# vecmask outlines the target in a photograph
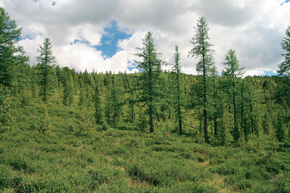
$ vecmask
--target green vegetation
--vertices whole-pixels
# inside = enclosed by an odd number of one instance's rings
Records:
[[[14,64],[11,58],[1,58],[0,67],[7,70],[0,77],[0,192],[211,192],[290,192],[290,144],[289,77],[239,77],[240,71],[234,50],[229,51],[225,60],[226,69],[222,77],[218,75],[213,65],[205,18],[201,18],[197,27],[198,34],[192,41],[195,47],[190,54],[201,59],[198,66],[201,75],[194,76],[180,73],[180,59],[178,47],[176,47],[174,72],[162,72],[162,63],[154,48],[152,33],[148,32],[143,42],[138,65],[144,71],[134,74],[126,74],[76,72],[72,69],[54,66],[49,39],[45,39],[38,66],[27,65],[24,55],[17,55],[23,59]],[[17,27],[9,18],[2,8],[0,14],[9,24],[13,24],[11,31]],[[1,49],[1,57],[10,55],[11,49]],[[1,36],[6,30],[1,23]],[[5,45],[14,47],[15,40]],[[16,32],[16,39],[20,37],[20,31]]]
[[[79,130],[80,125],[76,124],[70,125],[72,117],[82,116],[77,108],[64,106],[60,108],[52,105],[47,107],[49,113],[47,130],[43,130],[46,115],[45,104],[33,104],[33,106],[17,110],[17,127],[9,132],[1,133],[0,156],[0,190],[8,192],[89,192],[215,192],[237,192],[241,191],[250,192],[289,192],[290,183],[289,179],[290,161],[289,142],[278,143],[273,136],[261,134],[259,138],[255,136],[251,136],[248,142],[239,147],[223,146],[212,146],[194,142],[197,138],[190,129],[184,130],[186,135],[181,136],[174,130],[174,124],[162,123],[158,132],[152,134],[141,132],[132,125],[121,125],[115,128],[109,127],[105,129],[91,126],[87,129]],[[90,114],[94,114],[92,108]],[[44,116],[40,115],[44,110]]]

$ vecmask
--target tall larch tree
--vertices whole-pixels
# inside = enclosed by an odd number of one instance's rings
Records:
[[[141,82],[140,87],[141,85],[142,95],[140,101],[145,103],[148,108],[147,109],[147,110],[149,117],[150,132],[153,133],[154,131],[154,103],[156,99],[157,97],[158,99],[158,81],[159,75],[161,71],[161,61],[158,56],[159,55],[156,51],[153,40],[152,33],[148,32],[143,40],[143,48],[136,48],[141,52],[135,55],[142,59],[141,61],[135,61],[135,62],[139,68],[143,71],[141,77]]]
[[[283,79],[284,84],[283,88],[279,92],[278,96],[284,100],[288,101],[286,103],[288,106],[289,108],[290,104],[290,63],[290,26],[289,26],[286,31],[286,34],[282,41],[281,46],[281,48],[286,52],[281,55],[284,56],[284,60],[279,66],[278,74],[287,78]],[[289,113],[286,117],[288,124],[290,121],[290,115]]]
[[[39,61],[38,65],[40,77],[40,84],[41,88],[40,92],[40,96],[42,96],[42,99],[44,103],[47,103],[47,98],[49,94],[52,89],[51,85],[52,77],[52,68],[55,63],[55,58],[52,54],[52,45],[49,39],[50,38],[45,38],[42,46],[39,47],[38,51],[40,55],[37,57],[38,63]]]
[[[286,52],[285,53],[281,55],[284,56],[284,61],[279,65],[279,69],[278,71],[279,75],[283,76],[290,77],[290,25],[286,31],[286,35],[283,39],[281,45],[282,49]]]
[[[196,35],[192,38],[191,42],[193,46],[193,47],[189,53],[189,57],[194,57],[199,59],[196,68],[198,72],[201,76],[202,77],[201,81],[201,85],[203,112],[203,118],[204,124],[203,122],[204,138],[206,143],[210,143],[209,139],[208,130],[208,108],[207,110],[208,102],[208,77],[212,68],[214,64],[212,44],[210,44],[209,39],[210,39],[208,33],[209,30],[208,25],[205,18],[203,17],[202,17],[198,19],[197,26],[195,29]]]
[[[182,79],[181,74],[180,58],[180,54],[178,46],[175,46],[174,63],[173,67],[173,71],[175,76],[174,81],[175,97],[174,101],[176,101],[176,105],[175,103],[176,108],[175,108],[178,121],[179,129],[179,133],[181,134],[183,133],[182,126],[182,113],[181,109],[182,101],[182,97],[181,77]]]
[[[16,45],[19,40],[21,35],[21,28],[17,30],[17,26],[14,20],[11,20],[8,14],[5,10],[4,8],[0,7],[0,84],[2,84],[5,86],[11,86],[15,75],[14,70],[15,65],[28,61],[28,57],[24,56],[24,52],[22,47]]]
[[[240,132],[238,127],[237,116],[237,87],[236,89],[237,85],[238,78],[242,77],[243,72],[243,68],[239,68],[239,63],[234,50],[230,49],[225,56],[225,58],[223,64],[225,68],[222,73],[225,78],[226,85],[225,85],[230,97],[229,97],[233,107],[234,120],[233,133],[234,140],[236,141],[238,140],[240,136]]]
[[[216,69],[216,67],[213,67],[211,72],[212,90],[212,109],[213,107],[212,113],[212,117],[214,124],[214,136],[217,137],[218,133],[218,118],[221,118],[220,114],[221,115],[222,115],[220,111],[219,113],[220,108],[219,107],[221,104],[220,96],[219,91],[219,86],[217,80],[218,82],[218,73]]]

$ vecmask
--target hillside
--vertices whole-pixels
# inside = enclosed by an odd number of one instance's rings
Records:
[[[179,47],[175,45],[174,64],[163,61],[156,50],[152,32],[146,32],[142,48],[137,48],[134,56],[140,60],[125,61],[126,69],[135,68],[135,73],[103,71],[97,72],[77,71],[68,67],[59,67],[52,52],[52,43],[46,36],[37,51],[37,64],[31,65],[21,45],[21,28],[17,28],[15,21],[11,19],[4,9],[0,6],[0,192],[168,192],[270,192],[290,192],[290,56],[290,26],[287,30],[281,45],[284,52],[284,61],[278,65],[279,76],[245,76],[244,68],[239,66],[236,50],[231,49],[226,53],[222,71],[218,73],[214,58],[214,50],[209,38],[208,25],[205,16],[198,19],[188,56],[196,59],[192,65],[196,67],[197,75],[182,74],[182,60]],[[93,54],[86,53],[90,58]],[[103,59],[109,60],[104,54]]]
[[[106,96],[102,94],[103,115],[107,123],[97,125],[94,120],[95,109],[93,101],[88,101],[89,97],[93,98],[93,90],[86,86],[84,105],[80,104],[80,89],[74,92],[72,104],[64,105],[62,83],[59,81],[59,89],[55,88],[47,103],[43,104],[39,95],[33,95],[33,89],[26,89],[27,99],[20,95],[11,96],[8,92],[5,96],[9,101],[11,112],[11,126],[6,130],[2,130],[0,137],[0,189],[4,192],[280,192],[289,192],[290,148],[289,140],[286,129],[285,140],[279,142],[276,136],[275,123],[270,123],[268,132],[264,131],[262,117],[259,113],[258,132],[250,133],[247,140],[241,140],[234,142],[231,136],[231,128],[229,123],[225,132],[226,139],[224,145],[220,145],[218,136],[214,137],[214,125],[209,126],[211,145],[205,144],[202,133],[198,130],[199,124],[196,108],[190,106],[186,108],[184,130],[182,135],[178,135],[178,128],[175,118],[166,115],[164,119],[156,120],[156,129],[154,133],[150,133],[147,123],[143,128],[140,118],[141,107],[136,104],[136,121],[131,122],[125,112],[130,109],[130,104],[122,103],[121,108],[123,112],[114,126],[112,113],[108,123],[106,112]],[[273,95],[279,90],[276,77],[249,77],[245,79],[255,86],[253,90],[259,112],[267,111],[267,106],[271,105],[271,119],[274,120],[281,108],[278,100]],[[135,78],[139,75],[109,74],[74,74],[75,77],[89,76],[91,80],[96,79],[104,90],[102,93],[108,93],[107,89],[113,77],[119,80],[118,85],[127,86],[120,80]],[[193,76],[183,75],[187,83],[193,83],[197,77]],[[225,120],[231,119],[231,114],[227,114]],[[128,97],[127,93],[118,91]]]
[[[123,124],[115,128],[92,128],[82,135],[78,135],[78,127],[75,131],[68,125],[72,123],[71,117],[79,112],[74,108],[65,108],[61,110],[54,105],[48,106],[49,118],[51,129],[44,134],[38,131],[39,127],[34,127],[30,125],[31,120],[36,120],[42,118],[38,113],[44,106],[35,104],[30,107],[18,110],[18,126],[12,131],[1,134],[0,153],[0,187],[2,192],[241,192],[289,192],[289,175],[290,163],[289,142],[281,143],[277,142],[274,136],[261,134],[259,137],[251,136],[248,142],[239,147],[223,146],[216,147],[205,144],[196,143],[197,139],[190,131],[182,136],[176,135],[172,124],[163,123],[154,134],[145,133],[130,124]]]

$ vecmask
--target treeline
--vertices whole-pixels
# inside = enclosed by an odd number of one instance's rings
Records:
[[[181,61],[178,46],[175,47],[174,61],[171,71],[163,71],[162,67],[164,63],[160,58],[160,54],[156,51],[151,32],[148,32],[143,40],[143,47],[137,49],[138,60],[133,62],[142,70],[138,73],[130,74],[120,72],[116,75],[111,72],[101,73],[77,72],[66,67],[62,68],[58,67],[52,52],[52,46],[50,41],[47,37],[38,50],[38,64],[34,66],[27,65],[28,60],[22,48],[16,45],[20,38],[20,31],[2,7],[0,10],[1,15],[0,58],[0,91],[1,95],[0,102],[0,132],[7,132],[15,126],[15,112],[19,108],[25,108],[36,103],[42,103],[46,105],[56,105],[62,108],[66,106],[80,109],[80,115],[77,121],[79,127],[87,128],[104,127],[108,126],[117,127],[125,124],[134,125],[143,132],[149,131],[153,133],[158,131],[158,125],[169,122],[175,125],[175,132],[181,134],[194,133],[195,138],[203,138],[203,141],[214,145],[241,144],[246,142],[251,134],[258,136],[262,132],[273,136],[280,141],[288,140],[290,136],[290,114],[289,110],[290,100],[289,68],[289,49],[286,45],[290,37],[290,27],[286,33],[284,50],[286,51],[285,60],[280,66],[280,75],[286,75],[286,77],[250,77],[242,78],[243,70],[240,66],[234,50],[229,50],[225,55],[223,72],[220,76],[214,67],[213,46],[209,41],[207,23],[205,18],[201,17],[197,23],[196,32],[191,42],[193,47],[188,56],[198,58],[197,69],[200,75],[194,76],[181,73]],[[46,109],[43,118],[43,134],[46,130],[48,113]],[[94,116],[94,123],[89,121],[88,116]]]

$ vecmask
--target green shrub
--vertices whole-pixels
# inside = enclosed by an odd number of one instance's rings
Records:
[[[108,184],[110,184],[117,179],[121,177],[121,171],[117,169],[115,169],[108,167],[104,167],[100,165],[100,167],[88,169],[88,173],[91,177],[91,181],[90,188],[93,189],[93,190],[97,188],[101,185],[105,183]]]
[[[6,155],[4,158],[4,156],[0,157],[0,162],[10,166],[15,170],[22,171],[26,172],[31,173],[36,171],[36,167],[33,164],[32,160],[31,160],[26,156],[17,152],[14,152],[14,153]]]
[[[172,193],[173,192],[178,192],[182,193],[189,192],[195,192],[210,193],[214,193],[219,191],[215,188],[211,186],[207,183],[204,183],[196,182],[187,181],[183,183],[179,183],[171,189],[173,189]]]
[[[6,166],[1,164],[0,167],[0,189],[5,188],[7,188],[11,186],[12,184],[12,182],[14,175],[12,170]]]
[[[202,172],[199,173],[197,168],[192,165],[190,166],[178,161],[166,160],[160,162],[156,162],[151,159],[138,159],[138,162],[131,162],[126,168],[129,175],[133,177],[137,180],[148,183],[155,186],[169,186],[174,184],[177,182],[181,182],[190,181],[194,182],[199,180],[203,180],[204,176],[200,175]]]
[[[290,193],[290,173],[285,171],[282,171],[274,180],[275,190],[273,191],[277,192],[286,193]]]
[[[15,190],[17,191],[15,192],[73,192],[73,188],[69,182],[65,179],[64,178],[60,178],[50,175],[48,176],[35,178],[29,177],[24,178],[24,179],[21,184],[18,185]]]
[[[219,174],[224,175],[235,174],[236,166],[232,165],[228,163],[224,163],[226,164],[223,164],[216,166],[212,168],[211,167],[211,171],[215,172]]]
[[[265,156],[261,157],[260,157],[256,159],[255,163],[257,166],[261,166],[266,168],[268,172],[275,173],[273,174],[278,174],[281,170],[285,170],[286,168],[284,164],[279,160],[276,159],[276,158]]]

